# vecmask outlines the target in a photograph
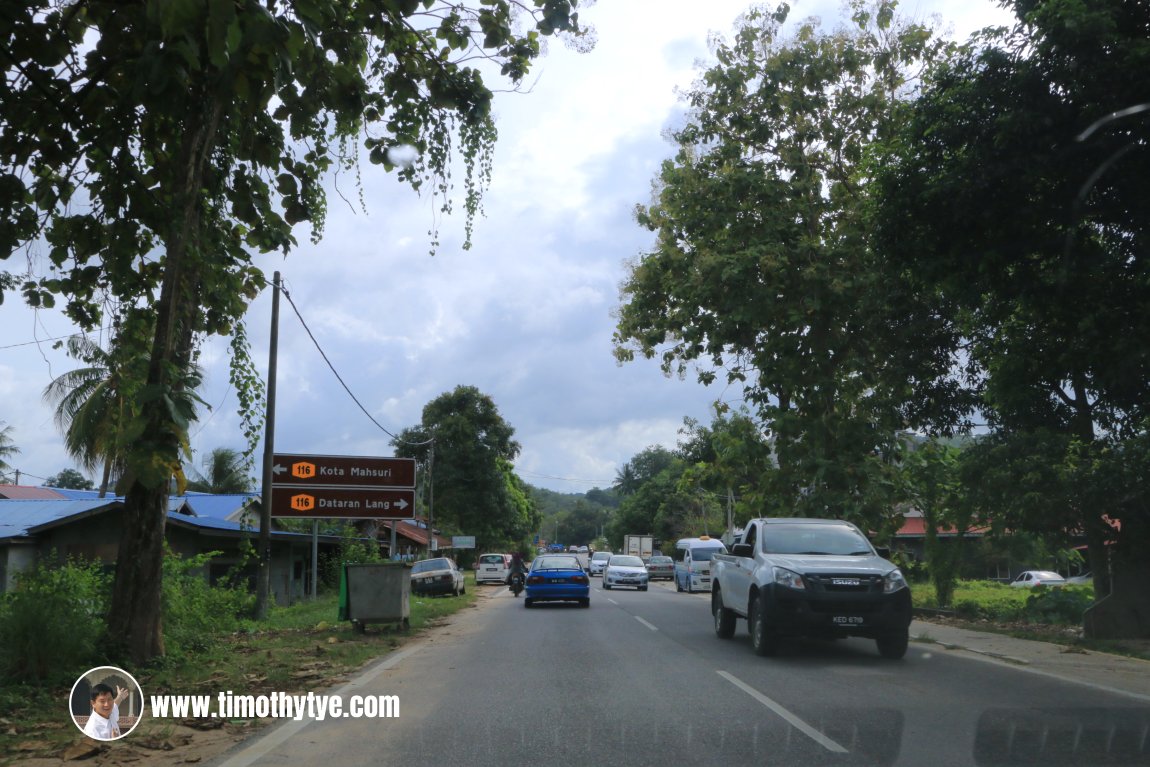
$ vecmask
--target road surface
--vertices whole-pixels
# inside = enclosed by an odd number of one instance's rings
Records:
[[[604,767],[611,765],[908,765],[1150,765],[1150,708],[1145,701],[948,654],[933,645],[914,643],[903,661],[883,660],[868,639],[792,643],[775,659],[754,656],[743,620],[733,640],[719,640],[712,631],[708,595],[679,593],[661,581],[645,593],[618,589],[603,592],[594,578],[591,609],[562,605],[526,609],[504,589],[490,587],[482,606],[409,647],[338,692],[345,697],[355,694],[396,696],[400,706],[399,718],[304,720],[279,727],[214,764],[230,767],[344,765],[465,765],[471,767],[547,764]]]

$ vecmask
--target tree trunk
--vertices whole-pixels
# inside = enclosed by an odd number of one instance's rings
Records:
[[[143,664],[164,653],[161,616],[162,574],[164,533],[172,474],[180,466],[181,430],[160,398],[154,397],[145,402],[140,416],[145,427],[135,457],[129,457],[128,475],[132,478],[125,497],[125,527],[118,555],[113,597],[108,619],[110,643],[127,647],[132,663]],[[165,197],[175,203],[176,214],[165,236],[164,278],[158,303],[147,381],[150,390],[177,393],[183,385],[180,375],[189,368],[196,326],[195,317],[200,310],[200,281],[205,255],[200,253],[201,199],[204,170],[215,140],[222,110],[221,102],[207,93],[189,94],[190,107],[184,119],[185,128],[173,185]],[[141,458],[140,450],[149,452]]]
[[[134,664],[142,664],[153,658],[164,654],[161,614],[161,580],[164,535],[168,497],[168,487],[148,489],[136,483],[127,491],[108,627],[110,644],[117,658],[125,653]]]
[[[1083,617],[1086,636],[1096,639],[1150,639],[1150,595],[1146,587],[1150,580],[1150,559],[1146,555],[1150,541],[1150,515],[1146,508],[1138,508],[1121,516],[1121,529],[1113,560],[1113,579],[1111,593],[1088,609]]]

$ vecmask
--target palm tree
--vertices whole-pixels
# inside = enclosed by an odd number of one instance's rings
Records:
[[[108,351],[82,334],[68,338],[67,347],[69,355],[86,363],[85,367],[62,374],[47,386],[43,395],[45,401],[56,406],[55,421],[64,436],[66,450],[87,471],[103,470],[98,496],[105,497],[112,473],[121,474],[125,456],[129,447],[125,434],[138,410],[138,391],[145,380],[150,356],[129,338],[117,334]],[[183,384],[174,395],[171,405],[191,420],[195,420],[195,405],[202,402],[194,392],[201,382],[201,370],[193,363],[182,375]]]
[[[208,469],[206,473],[188,481],[187,488],[194,491],[220,494],[249,492],[253,483],[247,472],[248,463],[245,457],[237,451],[229,448],[215,448],[208,454],[205,464]]]
[[[632,494],[637,490],[640,483],[634,467],[632,463],[628,461],[621,469],[617,470],[615,479],[612,485],[612,487],[620,497],[625,497]]]
[[[13,468],[4,460],[18,454],[21,450],[13,443],[11,434],[13,427],[9,425],[4,425],[5,421],[0,421],[0,473],[9,471]]]
[[[63,435],[66,450],[87,471],[103,470],[99,491],[100,498],[105,496],[112,472],[122,461],[119,439],[122,425],[127,422],[128,403],[124,394],[122,376],[110,353],[84,335],[74,335],[67,340],[67,354],[89,365],[60,375],[47,386],[43,394],[44,401],[56,406],[55,421]]]

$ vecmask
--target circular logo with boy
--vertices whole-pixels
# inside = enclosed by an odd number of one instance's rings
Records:
[[[101,666],[89,670],[79,677],[74,684],[70,696],[70,710],[74,722],[83,734],[100,741],[113,741],[125,736],[135,728],[142,717],[144,700],[142,691],[137,681],[127,672],[115,666]]]

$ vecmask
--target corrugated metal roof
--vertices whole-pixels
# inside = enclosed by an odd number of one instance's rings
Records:
[[[123,504],[115,499],[99,499],[95,500],[0,500],[0,538],[18,537],[26,535],[28,530],[50,524],[59,522],[68,518],[92,513],[110,507]]]
[[[0,499],[0,539],[25,537],[35,529],[66,524],[69,519],[123,507],[123,500],[106,498],[93,500],[18,500]],[[169,510],[168,520],[189,527],[205,530],[258,533],[258,531],[227,520],[205,517],[198,517]],[[311,538],[309,533],[272,531],[274,538]],[[170,503],[178,507],[185,502],[184,497],[172,498]],[[324,540],[336,540],[330,536],[320,536]]]
[[[58,500],[68,497],[55,488],[12,485],[0,485],[0,499],[25,500]]]
[[[51,488],[66,498],[73,500],[86,500],[97,499],[99,494],[98,490],[90,490],[63,488]],[[117,496],[113,490],[109,490],[108,494],[105,496],[104,500],[109,500],[117,498],[122,498],[122,496]]]
[[[197,517],[206,518],[227,519],[236,513],[240,512],[253,502],[259,500],[259,496],[253,493],[233,494],[206,494],[190,493],[178,497],[187,504]]]

